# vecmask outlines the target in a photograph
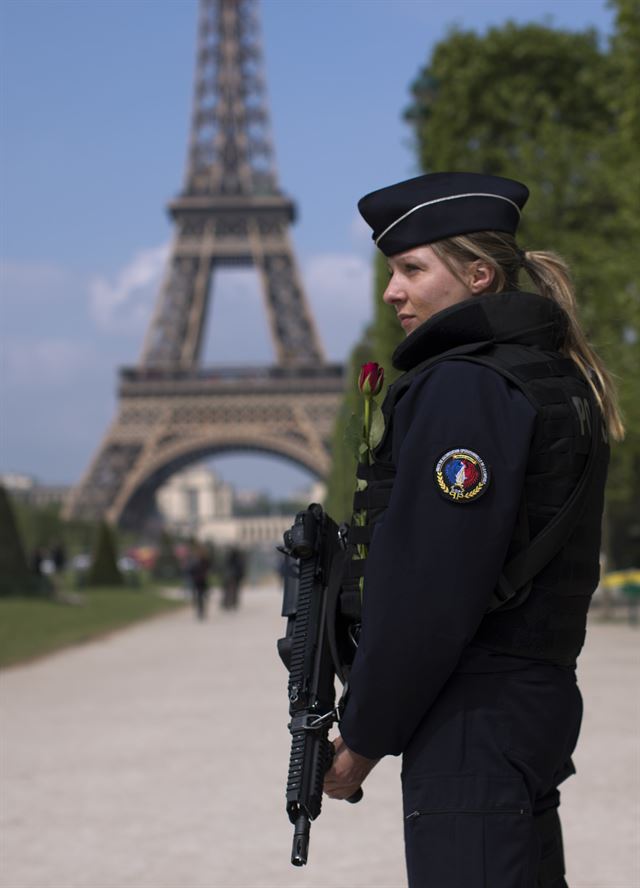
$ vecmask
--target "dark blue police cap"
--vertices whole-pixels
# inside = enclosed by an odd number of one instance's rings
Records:
[[[520,213],[529,195],[527,187],[521,183],[502,177],[473,173],[443,172],[423,175],[372,192],[364,196],[358,203],[360,213],[373,230],[373,240],[385,255],[391,256],[412,248],[457,235],[490,230],[515,234],[520,218]]]

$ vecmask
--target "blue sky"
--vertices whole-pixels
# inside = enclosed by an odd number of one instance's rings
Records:
[[[0,0],[0,297],[1,395],[0,470],[32,473],[44,482],[73,482],[81,475],[115,412],[116,367],[137,362],[146,324],[153,306],[171,232],[163,205],[181,189],[185,163],[194,65],[197,0]],[[369,317],[371,244],[354,208],[360,195],[416,173],[410,132],[402,120],[411,84],[435,43],[454,25],[479,31],[507,20],[534,21],[576,30],[594,26],[605,38],[612,28],[612,15],[604,0],[524,0],[517,2],[461,0],[262,0],[261,14],[272,131],[281,186],[297,202],[299,216],[292,234],[302,274],[329,357],[342,360]],[[216,278],[204,356],[209,362],[265,362],[272,353],[254,274],[245,272]],[[284,493],[306,481],[305,474],[278,461],[230,456],[217,463],[224,476],[238,484]]]

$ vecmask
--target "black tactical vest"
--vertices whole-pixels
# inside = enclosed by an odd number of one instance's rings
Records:
[[[386,432],[375,452],[373,465],[358,465],[358,475],[367,481],[367,489],[354,494],[354,509],[367,512],[367,526],[350,531],[350,543],[368,543],[375,523],[388,504],[395,473],[392,428],[395,408],[417,376],[441,361],[464,360],[488,366],[519,388],[538,411],[518,517],[500,581],[473,643],[495,651],[572,666],[583,644],[589,601],[598,583],[602,511],[608,456],[607,435],[591,388],[575,363],[560,352],[567,331],[567,318],[555,302],[535,294],[512,292],[479,297],[442,311],[411,334],[394,353],[394,366],[406,371],[389,389],[383,405]],[[345,590],[354,589],[365,563],[352,560]]]

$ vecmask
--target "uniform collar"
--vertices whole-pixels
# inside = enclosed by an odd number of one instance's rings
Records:
[[[394,367],[405,372],[423,361],[451,350],[466,346],[501,343],[515,343],[552,351],[560,350],[565,340],[568,326],[568,319],[562,308],[552,300],[534,293],[519,291],[507,291],[472,298],[443,310],[418,327],[395,349],[392,360]]]

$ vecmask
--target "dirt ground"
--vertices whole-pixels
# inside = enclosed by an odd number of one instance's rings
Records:
[[[239,613],[220,612],[214,600],[207,622],[198,623],[189,611],[181,611],[0,674],[0,701],[2,718],[0,887],[5,888],[285,888],[290,885],[332,888],[402,888],[405,884],[398,760],[383,760],[365,784],[365,798],[359,806],[327,801],[320,819],[312,827],[309,866],[300,870],[289,865],[292,831],[284,810],[284,788],[289,755],[285,671],[276,656],[275,641],[284,628],[277,588],[247,591]],[[640,631],[620,623],[602,624],[593,619],[578,674],[587,712],[575,761],[579,773],[563,786],[563,822],[570,888],[638,888],[640,884],[640,768],[638,671]]]

